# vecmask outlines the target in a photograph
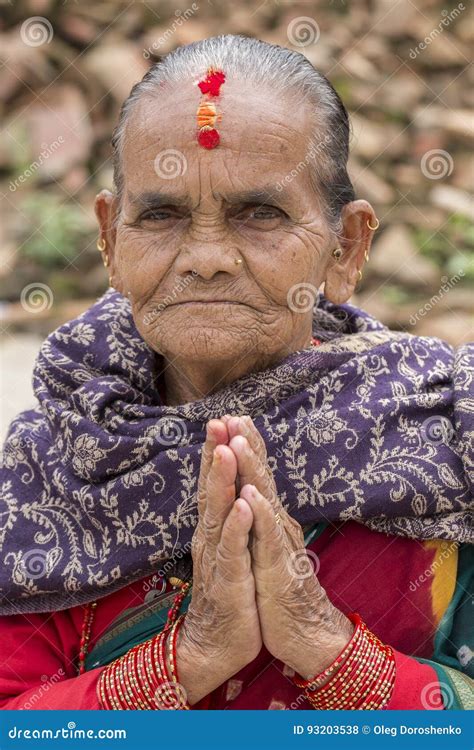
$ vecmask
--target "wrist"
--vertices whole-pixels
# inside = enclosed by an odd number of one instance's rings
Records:
[[[370,631],[357,613],[351,613],[350,620],[356,625],[353,636],[340,656],[323,673],[303,681],[294,676],[293,681],[298,687],[304,687],[307,699],[316,710],[336,709],[372,709],[383,708],[389,702],[394,685],[396,668],[393,649],[379,640],[375,634]]]
[[[341,626],[337,633],[332,632],[323,634],[319,631],[316,635],[307,642],[304,650],[299,651],[298,656],[293,664],[289,664],[304,680],[308,680],[320,674],[326,670],[341,656],[351,640],[354,633],[354,626],[349,619],[344,616],[344,621],[341,621]],[[339,662],[338,668],[344,663],[345,658]]]
[[[176,649],[176,659],[180,685],[186,693],[188,703],[192,706],[210,693],[228,678],[222,676],[221,659],[211,655],[200,645],[195,644],[193,640],[189,640],[183,627],[179,634]]]

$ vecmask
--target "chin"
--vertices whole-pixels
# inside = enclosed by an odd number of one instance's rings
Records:
[[[219,327],[205,327],[192,324],[183,329],[177,329],[169,328],[165,331],[156,332],[152,339],[148,335],[145,339],[150,346],[168,359],[182,358],[191,361],[200,361],[215,362],[239,359],[259,346],[248,340],[248,331],[244,328],[240,330],[235,327],[231,329]]]
[[[215,309],[197,306],[191,311],[171,310],[161,313],[158,319],[151,325],[146,325],[139,322],[137,326],[144,340],[155,350],[168,358],[185,357],[191,360],[208,359],[217,361],[241,356],[259,347],[254,335],[250,336],[250,331],[256,332],[247,308],[222,315]]]

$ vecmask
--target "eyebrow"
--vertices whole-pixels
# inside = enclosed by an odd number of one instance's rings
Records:
[[[164,205],[189,205],[189,200],[187,197],[159,191],[153,191],[135,195],[129,192],[128,193],[128,199],[132,206],[139,208],[157,208]]]
[[[242,191],[231,193],[226,196],[226,201],[231,204],[243,203],[272,205],[278,207],[284,208],[291,205],[290,195],[284,191],[278,192],[274,184],[270,184],[260,188],[248,191]]]
[[[291,203],[289,194],[284,191],[278,192],[273,184],[269,184],[260,188],[247,191],[240,191],[227,194],[224,198],[229,205],[241,204],[272,205],[283,209],[288,207]],[[190,200],[188,196],[158,191],[152,191],[135,195],[129,192],[128,199],[131,205],[141,209],[158,208],[161,206],[169,205],[190,206]]]

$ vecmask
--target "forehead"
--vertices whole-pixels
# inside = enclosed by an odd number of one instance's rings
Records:
[[[279,184],[285,179],[285,191],[297,194],[311,186],[310,171],[314,166],[309,154],[310,139],[313,133],[313,118],[310,106],[296,97],[266,90],[258,91],[240,81],[226,81],[221,90],[221,96],[213,100],[222,119],[217,125],[221,140],[216,149],[206,150],[199,145],[196,138],[197,127],[196,114],[201,98],[200,90],[190,81],[171,90],[169,84],[158,89],[157,94],[143,96],[131,112],[126,128],[123,153],[123,169],[126,186],[128,190],[165,188],[169,191],[188,189],[192,192],[197,182],[209,180],[212,184],[231,185],[250,189],[263,181],[267,184]],[[174,178],[163,177],[156,168],[157,159],[167,154],[176,161],[179,174]],[[289,180],[287,176],[299,166],[297,178]]]

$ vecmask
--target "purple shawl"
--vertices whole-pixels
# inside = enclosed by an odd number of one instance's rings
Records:
[[[313,331],[323,345],[294,352],[276,365],[246,375],[200,400],[174,406],[162,405],[155,382],[163,359],[145,344],[134,325],[128,300],[111,288],[81,316],[55,330],[43,344],[35,365],[33,381],[39,405],[20,414],[11,424],[3,451],[0,515],[0,615],[63,609],[104,596],[163,567],[166,561],[188,552],[197,517],[196,490],[206,422],[225,413],[250,414],[264,438],[279,494],[287,511],[303,525],[323,520],[356,520],[378,531],[421,539],[472,541],[474,347],[465,346],[455,351],[443,341],[392,331],[351,305],[334,306],[321,296],[313,312]]]

